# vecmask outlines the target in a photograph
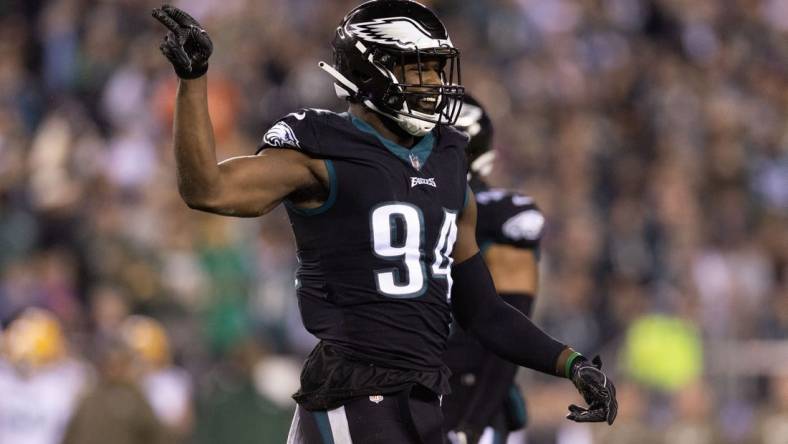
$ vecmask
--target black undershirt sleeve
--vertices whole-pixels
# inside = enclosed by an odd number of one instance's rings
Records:
[[[484,361],[476,378],[478,383],[464,408],[466,413],[459,423],[459,429],[464,430],[468,429],[476,431],[480,434],[490,422],[493,415],[499,411],[509,395],[518,366],[502,359],[496,355],[487,352],[484,357]],[[507,303],[515,308],[526,316],[530,316],[534,299],[533,295],[525,293],[501,293],[500,297]]]
[[[531,317],[535,296],[529,293],[516,293],[513,292],[509,293],[498,293],[503,300],[503,301],[515,308],[528,318]]]
[[[502,300],[496,292],[492,278],[479,252],[478,253],[469,259],[452,267],[453,288],[452,295],[452,310],[456,320],[463,328],[476,336],[485,347],[510,362],[551,375],[556,375],[556,366],[559,356],[566,346],[545,333],[520,312]]]

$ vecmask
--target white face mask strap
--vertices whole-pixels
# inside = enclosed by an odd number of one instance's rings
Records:
[[[336,85],[346,90],[349,95],[354,95],[358,93],[358,87],[333,67],[325,62],[321,61],[318,65],[323,70],[333,77],[337,81]]]

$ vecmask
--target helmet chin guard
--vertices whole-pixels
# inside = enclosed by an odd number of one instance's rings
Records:
[[[455,123],[462,108],[464,89],[461,85],[459,52],[453,45],[443,24],[432,11],[417,2],[409,0],[373,0],[361,5],[347,14],[338,28],[332,44],[335,60],[334,66],[320,61],[320,67],[334,78],[337,95],[341,98],[356,102],[396,122],[402,130],[416,137],[424,136],[438,125],[451,125]],[[424,62],[437,62],[440,70],[440,83],[424,83],[423,70]],[[405,83],[405,65],[418,67],[419,83]],[[396,74],[397,69],[403,70],[399,79]]]

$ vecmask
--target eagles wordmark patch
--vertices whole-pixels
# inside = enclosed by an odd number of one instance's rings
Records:
[[[427,178],[411,177],[411,188],[415,187],[419,185],[425,185],[437,188],[437,184],[436,183],[435,178]]]

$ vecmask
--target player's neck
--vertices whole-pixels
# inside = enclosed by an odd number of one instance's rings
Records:
[[[417,142],[416,138],[398,127],[396,123],[377,113],[372,111],[360,104],[351,103],[349,111],[352,115],[364,121],[371,126],[384,138],[396,143],[401,146],[408,148],[412,148]]]

